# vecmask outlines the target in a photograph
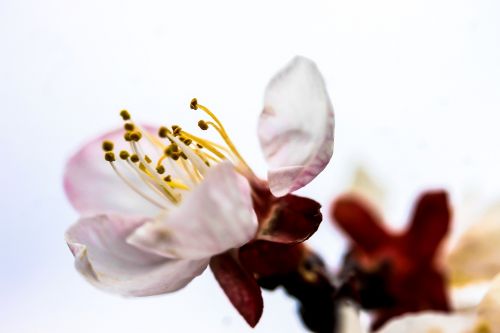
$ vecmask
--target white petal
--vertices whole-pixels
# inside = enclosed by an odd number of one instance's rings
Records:
[[[123,137],[124,129],[118,129],[96,138],[85,145],[73,156],[69,160],[66,166],[64,178],[64,188],[68,198],[76,210],[84,215],[91,215],[102,213],[132,214],[142,216],[155,216],[160,210],[128,187],[113,170],[110,164],[104,160],[104,153],[101,147],[104,140],[114,141],[116,154],[125,147]],[[117,156],[117,163],[135,187],[143,189],[148,192],[149,190],[135,174],[131,173]]]
[[[423,312],[416,314],[404,315],[391,320],[379,330],[376,333],[460,333],[469,333],[474,324],[475,316],[472,314],[447,314],[428,312]]]
[[[448,257],[446,261],[449,270],[451,274],[452,282],[456,284],[461,284],[487,280],[491,279],[500,272],[500,205],[492,208],[476,223],[471,226],[460,238],[457,244]]]
[[[128,240],[132,244],[147,251],[171,258],[194,259],[206,258],[233,248],[239,247],[246,243],[254,237],[257,230],[257,224],[252,205],[249,185],[245,178],[236,173],[231,163],[225,162],[209,169],[203,182],[191,192],[187,194],[179,206],[160,217],[136,230]]]
[[[169,259],[145,252],[126,243],[126,239],[131,232],[145,223],[148,219],[142,218],[129,218],[107,215],[100,215],[81,219],[66,232],[66,241],[75,258],[75,265],[78,271],[93,285],[103,290],[127,296],[144,296],[160,294],[174,291],[183,287],[206,268],[209,260],[179,260]]]
[[[277,196],[282,196],[298,189],[309,183],[326,167],[333,153],[334,120],[333,109],[322,77],[316,66],[311,60],[301,57],[296,57],[290,64],[273,78],[266,89],[264,108],[259,120],[258,134],[263,151],[270,168],[268,174],[268,180],[272,193]]]
[[[500,275],[497,275],[492,284],[486,295],[481,302],[478,308],[478,319],[477,326],[483,329],[477,331],[479,332],[500,333]]]

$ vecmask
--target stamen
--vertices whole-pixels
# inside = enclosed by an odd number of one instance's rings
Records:
[[[135,131],[130,133],[130,139],[133,141],[138,142],[142,137],[142,133],[138,131]]]
[[[109,151],[105,153],[104,157],[106,161],[110,162],[114,162],[116,160],[115,157],[114,153]]]
[[[139,157],[135,154],[132,154],[130,157],[131,162],[136,163],[139,161]]]
[[[199,120],[198,123],[198,127],[203,130],[207,130],[208,128],[208,127],[207,123],[203,120]]]
[[[123,150],[121,151],[120,151],[119,155],[122,160],[126,160],[128,159],[130,155],[127,151]]]
[[[196,99],[191,100],[191,105],[195,104],[193,109],[200,109],[212,118],[215,122],[215,124],[211,122],[206,122],[207,125],[212,125],[219,133],[232,152],[234,154],[247,170],[248,172],[252,172],[250,168],[246,162],[236,148],[230,139],[224,127],[215,115],[209,109],[202,105],[198,103]]]
[[[136,128],[135,127],[132,123],[125,123],[124,125],[124,129],[127,131],[132,131]]]
[[[168,137],[167,136],[167,134],[171,134],[171,131],[167,128],[162,126],[162,128],[161,126],[158,133],[159,137],[164,138]]]
[[[109,152],[113,150],[114,146],[113,142],[109,141],[108,142],[107,140],[102,142],[102,148],[105,152]]]
[[[134,186],[124,175],[120,173],[113,162],[110,162],[111,166],[116,174],[135,192],[142,197],[154,205],[160,208],[161,209],[165,209],[167,208],[156,201],[156,200],[150,197]]]
[[[181,148],[181,149],[187,156],[196,169],[200,171],[202,175],[206,172],[207,167],[203,162],[192,150],[192,149],[187,146],[174,136],[170,135],[169,134],[169,138]]]
[[[148,164],[143,156],[145,156],[144,155],[140,149],[140,147],[137,142],[131,142],[131,147],[134,152],[139,158],[142,163],[143,166],[148,170],[149,174],[149,176],[151,176],[156,180],[157,184],[162,184],[162,180],[158,175]],[[178,203],[178,199],[176,197],[167,187],[161,186],[160,186],[164,191],[168,198],[172,200],[174,203]]]
[[[130,120],[131,118],[131,117],[128,111],[126,110],[122,110],[120,113],[120,115],[124,121]]]

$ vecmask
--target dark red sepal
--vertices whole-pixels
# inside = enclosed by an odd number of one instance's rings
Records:
[[[256,240],[245,245],[239,249],[239,258],[246,269],[254,273],[259,277],[263,277],[275,275],[280,275],[295,271],[301,262],[304,254],[304,246],[302,243],[292,244],[285,244],[277,243],[261,240]]]
[[[226,252],[211,258],[210,267],[217,281],[233,305],[251,327],[255,327],[261,317],[263,310],[263,301],[260,287],[252,275],[241,266],[234,253]]]
[[[290,194],[278,198],[273,195],[265,183],[252,183],[253,196],[253,205],[259,221],[259,230],[256,238],[281,243],[294,243],[303,242],[316,232],[322,220],[322,215],[320,211],[321,205],[317,202],[311,199]]]

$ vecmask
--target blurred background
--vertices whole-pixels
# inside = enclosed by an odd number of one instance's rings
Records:
[[[222,1],[28,0],[0,0],[0,108],[3,124],[0,134],[0,188],[2,216],[0,220],[0,331],[12,333],[31,332],[252,332],[237,314],[208,271],[184,289],[174,294],[140,299],[126,299],[102,293],[85,282],[73,268],[73,259],[64,242],[63,233],[77,218],[62,190],[62,176],[66,159],[85,142],[101,132],[120,125],[119,110],[126,108],[140,121],[157,123],[178,123],[195,128],[198,117],[189,112],[188,104],[193,96],[217,113],[246,159],[258,174],[265,176],[266,168],[255,133],[265,87],[270,77],[298,53],[316,61],[325,78],[336,113],[335,155],[327,170],[299,194],[311,196],[323,204],[325,220],[310,244],[324,256],[332,270],[337,266],[346,243],[328,221],[329,202],[351,184],[353,173],[361,164],[384,189],[384,212],[395,228],[405,225],[415,195],[427,188],[446,187],[457,209],[456,226],[468,224],[467,214],[500,199],[500,93],[500,2],[493,0],[442,0]],[[265,293],[265,313],[254,332],[304,332],[293,303],[283,292]]]

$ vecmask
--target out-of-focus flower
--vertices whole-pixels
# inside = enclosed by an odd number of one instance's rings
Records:
[[[460,236],[456,245],[452,248],[445,261],[448,268],[451,282],[455,286],[462,286],[470,284],[483,282],[492,280],[500,271],[500,205],[497,204],[489,209],[481,216]]]
[[[352,194],[344,195],[335,200],[330,211],[335,224],[347,235],[351,242],[351,248],[345,260],[341,275],[345,282],[342,292],[358,301],[362,308],[374,310],[376,315],[372,327],[377,328],[391,318],[406,313],[427,310],[449,311],[445,280],[442,269],[437,263],[436,254],[443,239],[448,232],[450,220],[450,212],[446,193],[442,191],[425,192],[418,200],[408,227],[405,231],[398,233],[387,230],[375,209],[359,196]]]
[[[101,289],[129,296],[143,296],[172,292],[183,287],[210,265],[217,280],[233,304],[252,327],[256,324],[262,312],[262,298],[252,270],[240,263],[238,248],[246,244],[285,244],[289,246],[302,242],[313,234],[321,221],[320,206],[315,201],[290,194],[308,183],[322,171],[331,158],[333,147],[333,110],[321,76],[315,64],[307,59],[298,57],[273,78],[266,90],[264,110],[260,117],[258,134],[263,151],[270,166],[267,183],[257,178],[231,140],[224,126],[210,110],[193,99],[190,108],[202,111],[208,118],[197,122],[201,130],[214,130],[223,141],[218,143],[191,133],[176,125],[155,129],[133,122],[128,111],[122,111],[124,128],[107,133],[87,144],[70,159],[67,165],[64,181],[67,197],[83,217],[66,232],[66,240],[75,258],[76,269],[91,283]],[[268,252],[267,248],[259,245],[247,256],[248,262]],[[101,148],[105,150],[103,162]]]
[[[454,333],[500,333],[500,318],[498,314],[500,313],[500,274],[493,281],[488,291],[478,306],[473,311],[463,312],[456,312],[451,314],[447,314],[428,312],[403,316],[390,321],[380,330],[376,333],[397,333],[401,332],[410,333],[426,333],[431,332]]]

